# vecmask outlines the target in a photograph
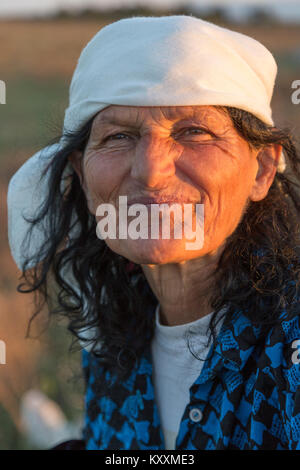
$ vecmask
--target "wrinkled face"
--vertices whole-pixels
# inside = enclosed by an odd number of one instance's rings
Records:
[[[222,246],[228,237],[236,228],[249,201],[264,199],[275,175],[275,167],[267,171],[268,165],[262,166],[260,175],[257,151],[250,149],[249,145],[236,131],[229,116],[214,106],[152,107],[110,106],[99,112],[94,120],[90,137],[83,156],[78,155],[72,160],[75,168],[82,178],[89,209],[99,222],[103,217],[96,215],[97,207],[104,203],[111,203],[116,209],[116,221],[117,231],[120,214],[119,207],[119,196],[127,196],[128,206],[132,202],[147,203],[149,230],[151,224],[150,211],[152,203],[178,203],[182,209],[184,203],[191,204],[194,230],[196,221],[196,203],[204,205],[204,245],[198,249],[187,250],[186,242],[192,242],[183,235],[181,239],[174,238],[162,239],[161,231],[158,239],[151,238],[150,233],[147,239],[118,238],[105,240],[108,246],[114,251],[130,260],[139,264],[160,264],[185,261],[212,253]],[[128,223],[136,218],[137,214],[128,218]]]

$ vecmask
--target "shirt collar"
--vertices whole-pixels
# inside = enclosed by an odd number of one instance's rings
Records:
[[[242,369],[250,356],[262,333],[260,327],[254,325],[241,310],[235,310],[228,321],[226,314],[222,325],[218,334],[217,333],[216,345],[214,353],[215,357],[211,363],[213,369],[218,368],[221,360],[223,365],[229,369],[237,371]],[[157,324],[157,319],[159,304],[158,304],[154,312],[155,318]],[[224,307],[220,313],[222,313],[227,310],[229,313],[228,307]],[[212,354],[212,347],[207,357],[209,358]],[[190,324],[190,325],[197,324],[197,321]],[[212,313],[208,315],[210,320]],[[175,331],[177,327],[172,327]],[[184,327],[186,325],[180,325]]]
[[[198,384],[203,383],[214,376],[222,366],[228,369],[236,372],[242,370],[250,356],[266,331],[259,326],[255,326],[241,309],[227,308],[227,312],[219,333],[217,337],[214,351],[212,345],[208,354],[207,359],[204,363],[201,373],[197,381]],[[148,363],[152,363],[150,343],[144,356],[144,358]],[[152,315],[155,316],[157,305],[152,308]],[[227,317],[230,313],[230,318]]]
[[[250,356],[254,348],[257,344],[262,334],[262,330],[260,326],[255,326],[246,316],[242,310],[235,310],[229,321],[225,321],[217,338],[215,353],[221,357],[223,365],[229,369],[237,371],[242,369]]]

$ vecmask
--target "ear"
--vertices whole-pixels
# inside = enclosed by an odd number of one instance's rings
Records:
[[[265,147],[258,152],[257,156],[258,170],[256,176],[250,195],[250,200],[255,201],[259,201],[263,199],[267,196],[269,189],[275,177],[280,156],[281,155],[282,147],[280,144],[272,144],[272,145]]]

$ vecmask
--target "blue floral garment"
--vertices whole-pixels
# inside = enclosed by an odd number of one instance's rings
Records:
[[[246,450],[275,449],[300,449],[300,367],[297,346],[300,338],[299,303],[293,316],[283,312],[280,318],[280,324],[271,328],[268,333],[262,334],[260,328],[255,328],[242,312],[236,312],[228,325],[223,324],[217,339],[217,346],[214,353],[209,355],[199,376],[190,389],[190,399],[182,417],[176,442],[176,449],[181,450],[239,449]],[[98,360],[93,354],[83,351],[83,364],[86,380],[86,402],[84,434],[86,449],[125,450],[141,449],[146,450],[164,449],[164,442],[153,388],[151,350],[149,346],[133,370],[128,380],[120,383],[112,378],[109,372],[104,371]],[[109,394],[101,397],[101,385],[104,381],[113,379]]]

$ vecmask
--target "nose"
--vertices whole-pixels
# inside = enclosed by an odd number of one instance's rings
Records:
[[[136,179],[145,186],[152,188],[156,188],[165,187],[167,182],[176,172],[175,162],[178,157],[178,150],[173,142],[167,139],[156,135],[149,135],[149,134],[141,137],[139,142],[136,147],[135,153],[135,157],[132,164],[131,176]]]

